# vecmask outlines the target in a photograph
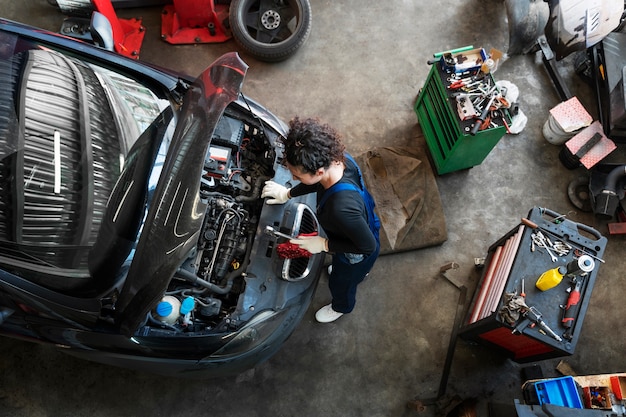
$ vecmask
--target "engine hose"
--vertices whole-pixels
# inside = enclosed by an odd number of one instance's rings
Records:
[[[152,316],[151,312],[148,312],[147,317],[149,322],[160,327],[168,329],[176,332],[180,334],[181,330],[172,325],[169,324],[164,322],[159,321]]]
[[[234,276],[232,280],[229,274],[225,287],[221,287],[217,285],[200,278],[193,273],[179,267],[175,274],[177,277],[182,278],[195,285],[200,285],[206,288],[215,293],[220,294],[228,294],[232,288]]]
[[[626,176],[626,165],[622,165],[613,169],[608,175],[606,179],[604,189],[614,192],[617,192],[617,184],[620,178]]]
[[[254,236],[254,231],[249,231],[247,249],[243,261],[239,268],[230,272],[226,277],[226,284],[222,287],[200,278],[193,273],[185,269],[180,268],[176,271],[175,276],[184,279],[193,284],[197,284],[202,286],[217,294],[228,294],[232,288],[234,280],[244,272],[249,264],[252,247],[252,243]]]
[[[270,179],[270,177],[258,176],[253,187],[252,195],[248,196],[240,195],[235,197],[236,202],[253,202],[259,200],[261,194],[262,188],[265,182]]]

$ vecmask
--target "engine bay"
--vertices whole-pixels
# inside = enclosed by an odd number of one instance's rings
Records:
[[[196,247],[173,277],[164,296],[149,314],[148,326],[183,332],[201,332],[231,329],[237,325],[227,318],[236,309],[239,297],[245,289],[243,274],[249,261],[251,249],[258,226],[260,213],[263,207],[261,192],[265,181],[273,177],[273,169],[276,153],[264,129],[230,116],[223,116],[216,127],[205,159],[199,197],[206,206],[202,229]]]

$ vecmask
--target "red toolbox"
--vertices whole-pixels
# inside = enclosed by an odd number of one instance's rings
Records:
[[[584,318],[606,245],[607,239],[591,227],[571,221],[549,209],[534,207],[523,221],[489,248],[481,278],[478,283],[465,319],[459,331],[459,336],[464,339],[495,347],[509,354],[514,361],[522,363],[564,356],[573,354],[580,335]],[[500,312],[506,309],[506,295],[519,295],[522,291],[524,281],[525,304],[539,313],[547,331],[539,325],[519,326],[524,317],[512,324]],[[564,265],[572,266],[581,255],[590,256],[595,262],[591,272],[567,274],[556,287],[542,291],[534,285],[543,272]],[[573,275],[579,280],[580,300],[570,329],[564,328],[562,305],[567,305]],[[554,243],[561,242],[560,249],[566,249],[559,254],[536,244],[539,235],[547,236]],[[555,255],[556,261],[552,262],[550,252]],[[550,330],[554,332],[554,337],[549,334]]]

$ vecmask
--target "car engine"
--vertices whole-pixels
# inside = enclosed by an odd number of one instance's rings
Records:
[[[161,326],[174,326],[177,330],[200,331],[224,325],[224,318],[236,308],[239,296],[246,287],[242,274],[248,262],[263,203],[261,192],[265,181],[273,177],[273,166],[276,155],[273,147],[263,131],[236,118],[224,116],[217,125],[206,157],[201,186],[200,197],[206,205],[203,227],[194,252],[177,272],[171,282],[166,295],[152,312],[151,323]],[[193,307],[187,312],[184,302]]]

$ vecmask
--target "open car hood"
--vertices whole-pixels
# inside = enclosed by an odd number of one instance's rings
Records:
[[[237,99],[248,67],[235,52],[221,56],[199,76],[185,95],[183,107],[166,158],[161,175],[150,206],[129,272],[115,306],[117,312],[116,321],[122,333],[131,336],[144,320],[151,307],[160,299],[175,272],[195,244],[201,231],[205,208],[199,197],[200,183],[204,161],[214,130],[228,104]]]

